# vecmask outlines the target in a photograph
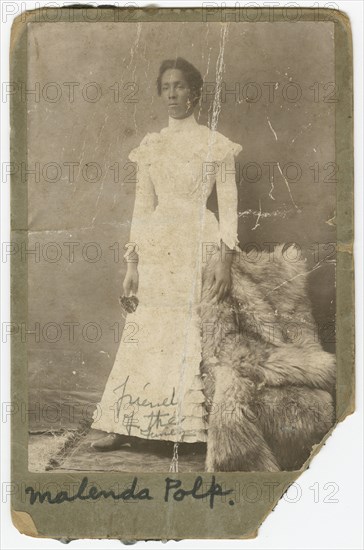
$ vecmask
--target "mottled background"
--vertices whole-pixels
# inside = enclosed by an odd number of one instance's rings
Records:
[[[28,167],[37,171],[28,178],[29,246],[38,250],[39,256],[29,255],[29,330],[39,326],[39,335],[29,334],[29,403],[35,412],[30,417],[32,431],[75,425],[81,417],[91,413],[102,392],[116,353],[123,324],[118,298],[121,293],[125,267],[122,255],[128,238],[134,198],[133,166],[127,163],[128,152],[149,132],[158,131],[167,124],[167,116],[156,90],[155,82],[160,61],[180,54],[200,69],[209,90],[213,90],[219,65],[222,69],[223,90],[235,91],[221,98],[217,129],[244,148],[237,160],[237,180],[239,191],[239,235],[242,247],[252,242],[263,249],[279,242],[297,242],[310,268],[309,290],[316,321],[323,329],[320,334],[325,349],[335,351],[331,327],[334,320],[335,262],[327,243],[335,242],[335,194],[334,159],[335,104],[332,83],[334,79],[334,40],[332,23],[231,23],[226,27],[219,23],[149,23],[80,23],[30,24],[28,49],[29,68],[28,87],[34,94],[28,94]],[[207,95],[197,112],[200,123],[207,124],[211,119],[213,95]],[[288,162],[299,164],[301,173],[295,182],[296,169],[287,167]],[[216,197],[212,196],[208,206],[216,211]],[[72,323],[78,323],[70,337]]]

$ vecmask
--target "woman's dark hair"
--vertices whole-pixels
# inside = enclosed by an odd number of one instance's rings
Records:
[[[157,85],[158,95],[161,96],[161,83],[162,77],[165,71],[171,69],[176,69],[182,71],[190,89],[193,95],[193,105],[196,105],[200,99],[203,84],[203,80],[201,74],[196,67],[183,58],[177,57],[178,58],[164,60],[161,64],[159,70],[159,74],[157,80]]]

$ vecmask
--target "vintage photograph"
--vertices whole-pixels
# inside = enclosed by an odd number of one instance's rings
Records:
[[[30,472],[272,472],[300,470],[335,424],[336,366],[336,189],[338,170],[335,146],[335,113],[339,95],[346,92],[335,84],[334,22],[288,20],[276,22],[164,22],[30,23],[27,36],[27,82],[23,92],[27,101],[27,165],[18,169],[28,184],[28,243],[23,252],[28,266],[28,321],[18,336],[26,339],[28,372],[28,467]]]

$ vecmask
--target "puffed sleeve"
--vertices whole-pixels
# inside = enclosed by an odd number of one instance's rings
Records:
[[[218,202],[219,222],[219,238],[231,249],[239,250],[238,229],[238,192],[236,182],[235,161],[235,157],[242,149],[241,145],[229,142],[231,145],[225,153],[224,159],[218,161],[218,167],[216,177],[216,189]]]
[[[135,198],[131,226],[129,241],[126,246],[128,251],[123,256],[128,261],[136,261],[134,252],[138,252],[143,241],[143,237],[148,231],[148,220],[155,207],[155,199],[156,197],[153,184],[149,174],[149,165],[145,154],[143,142],[140,146],[132,150],[129,155],[130,160],[137,163]]]

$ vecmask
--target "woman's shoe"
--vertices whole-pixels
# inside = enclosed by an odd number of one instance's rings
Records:
[[[111,433],[106,436],[93,442],[91,445],[96,451],[106,452],[116,450],[128,442],[128,436],[121,434]]]

